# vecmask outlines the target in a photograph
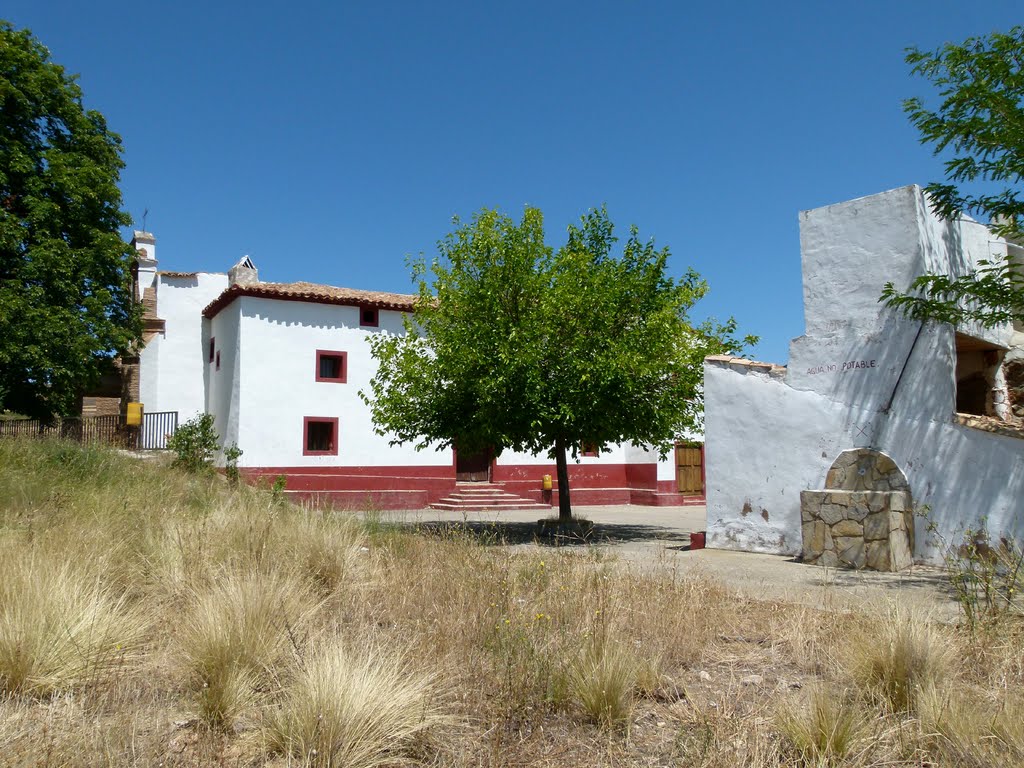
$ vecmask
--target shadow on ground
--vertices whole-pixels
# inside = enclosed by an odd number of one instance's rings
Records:
[[[400,529],[436,536],[465,536],[485,545],[501,546],[527,544],[550,547],[577,547],[591,545],[611,545],[628,543],[678,541],[681,537],[679,531],[659,526],[623,523],[596,523],[588,533],[564,533],[542,534],[537,522],[473,521],[459,521],[395,522],[390,524]]]
[[[938,569],[921,566],[916,566],[909,570],[897,573],[883,573],[872,571],[859,571],[851,569],[820,569],[827,572],[820,575],[816,574],[810,581],[813,585],[825,588],[846,588],[868,586],[897,589],[903,592],[914,591],[937,593],[954,600],[956,594],[946,573]],[[808,564],[807,568],[819,568]]]

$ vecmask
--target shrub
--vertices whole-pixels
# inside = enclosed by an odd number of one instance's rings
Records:
[[[237,486],[240,476],[238,466],[238,459],[243,455],[243,451],[238,447],[236,443],[232,443],[224,449],[225,465],[225,474],[227,479],[232,486]]]
[[[200,472],[208,470],[212,465],[213,456],[218,447],[219,436],[214,428],[214,418],[212,414],[201,414],[181,424],[167,442],[168,448],[175,454],[174,465],[191,472]]]
[[[442,720],[431,704],[433,686],[431,678],[416,672],[401,660],[366,647],[358,657],[335,641],[325,646],[305,662],[280,704],[268,717],[268,739],[274,750],[317,766],[344,766],[348,768],[370,768],[399,760],[415,737]]]
[[[930,508],[926,505],[919,508],[918,513],[924,519],[933,544],[941,550],[948,580],[969,628],[973,630],[981,623],[994,623],[1011,614],[1022,613],[1019,592],[1024,573],[1024,548],[1012,536],[1002,535],[995,541],[988,529],[987,518],[983,516],[977,528],[965,528],[957,543],[950,544],[940,532],[938,525],[930,516]]]
[[[969,626],[973,629],[979,622],[996,621],[1010,614],[1020,612],[1018,589],[1024,562],[1024,551],[1017,542],[1008,537],[1001,537],[997,542],[993,541],[983,521],[980,528],[966,530],[959,545],[946,551],[944,558],[950,582]]]
[[[287,486],[287,476],[283,475],[278,475],[274,481],[271,488],[272,498],[275,503],[282,503],[285,499],[285,493]]]

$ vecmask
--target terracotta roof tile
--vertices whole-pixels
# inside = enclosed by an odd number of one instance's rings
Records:
[[[272,299],[299,301],[324,304],[369,307],[402,311],[412,311],[419,296],[336,287],[305,282],[285,283],[262,282],[248,285],[237,284],[229,287],[204,309],[203,314],[210,319],[239,296],[249,296]]]
[[[705,362],[721,366],[727,366],[739,369],[747,369],[764,371],[776,376],[784,375],[786,371],[786,366],[771,363],[755,361],[730,355],[713,355],[705,357]]]

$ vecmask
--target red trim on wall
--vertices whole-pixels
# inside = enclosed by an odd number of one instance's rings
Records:
[[[627,483],[631,489],[639,489],[654,490],[657,485],[657,465],[653,463],[645,463],[641,464],[626,464],[625,472]]]
[[[266,483],[283,474],[289,495],[342,508],[418,509],[439,500],[453,491],[456,485],[454,464],[419,466],[302,466],[241,468],[242,474],[253,483],[263,477]],[[656,481],[656,464],[631,464],[569,465],[573,502],[577,504],[612,504],[673,505],[703,503],[701,498],[672,493],[674,481]],[[492,481],[521,496],[550,503],[542,494],[542,478],[544,474],[554,475],[554,465],[496,465]],[[641,488],[625,481],[628,476],[640,481]],[[550,498],[557,499],[557,491]]]
[[[340,420],[336,417],[317,417],[305,416],[303,420],[302,455],[309,456],[336,456],[338,452],[339,434],[339,429],[338,424]],[[311,424],[322,424],[327,423],[332,424],[332,433],[329,445],[331,446],[326,450],[314,450],[308,449],[309,439],[309,428]]]
[[[577,487],[628,487],[627,474],[627,465],[623,463],[593,463],[579,464],[569,461],[568,468],[571,487],[574,491]],[[509,465],[495,464],[491,477],[494,482],[536,482],[539,489],[542,476],[548,474],[557,477],[556,464],[553,462],[549,464],[525,464]]]
[[[348,370],[347,357],[347,352],[331,350],[325,350],[317,349],[315,357],[315,380],[318,382],[341,383],[347,383],[347,374]],[[335,357],[340,358],[340,377],[325,377],[321,376],[321,359],[324,357]]]

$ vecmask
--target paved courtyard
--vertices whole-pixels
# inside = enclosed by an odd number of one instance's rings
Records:
[[[567,540],[559,544],[568,548],[591,546],[608,549],[627,567],[663,569],[681,574],[699,574],[721,582],[738,593],[757,599],[780,600],[817,606],[870,609],[882,608],[892,600],[927,612],[938,619],[953,620],[958,610],[950,595],[942,571],[919,565],[898,574],[825,568],[800,563],[792,557],[710,549],[689,550],[690,533],[705,529],[705,506],[667,507],[627,506],[576,506],[573,513],[594,523],[593,533],[587,542]],[[492,533],[512,546],[542,547],[555,545],[535,538],[538,513],[517,511],[457,513],[429,510],[379,513],[384,520],[423,526],[463,524],[474,530]]]

